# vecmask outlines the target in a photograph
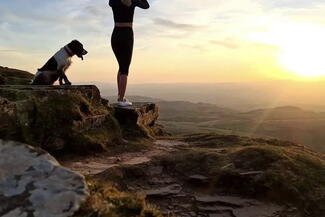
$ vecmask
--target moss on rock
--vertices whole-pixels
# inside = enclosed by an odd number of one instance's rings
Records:
[[[121,126],[123,134],[126,138],[135,139],[141,138],[154,139],[157,133],[162,135],[163,128],[160,129],[161,133],[156,127],[157,127],[155,123],[159,116],[159,109],[158,105],[151,103],[133,103],[133,105],[129,107],[120,107],[116,105],[114,106],[115,110],[115,117],[119,122]]]
[[[15,140],[35,146],[41,147],[51,152],[66,149],[71,149],[78,152],[85,153],[96,150],[104,150],[113,145],[117,144],[121,139],[121,132],[118,124],[111,111],[102,102],[99,91],[95,86],[72,86],[68,87],[56,86],[41,86],[37,87],[33,86],[1,86],[0,89],[0,121],[0,138]]]
[[[29,84],[32,80],[34,76],[34,75],[28,72],[20,70],[8,68],[9,67],[4,67],[0,66],[0,85],[24,85]]]

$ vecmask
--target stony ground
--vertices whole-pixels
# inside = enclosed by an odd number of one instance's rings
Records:
[[[137,165],[145,163],[150,162],[152,158],[163,155],[167,153],[175,151],[175,150],[189,146],[189,144],[187,143],[175,140],[157,140],[150,148],[137,152],[125,152],[113,156],[109,153],[96,154],[88,156],[65,156],[60,159],[60,162],[62,166],[69,168],[74,171],[78,172],[84,175],[94,175],[102,172],[110,168],[115,167],[126,165]]]
[[[264,186],[254,186],[267,176],[267,169],[243,167],[239,171],[234,164],[236,163],[225,160],[239,149],[225,143],[237,143],[233,141],[213,142],[198,143],[194,144],[190,139],[168,139],[166,140],[157,140],[150,148],[137,152],[126,152],[113,156],[107,153],[80,157],[65,156],[59,160],[62,165],[96,180],[106,181],[111,183],[120,190],[144,195],[149,202],[156,205],[164,216],[190,216],[213,217],[285,217],[314,216],[299,211],[297,207],[285,199],[278,201],[269,196],[269,192],[260,194]],[[264,153],[262,157],[269,161],[273,156],[269,158],[268,153]],[[201,159],[196,159],[196,151],[200,152],[198,156],[206,156]],[[221,179],[227,183],[216,182],[216,179]],[[183,157],[183,153],[192,157]],[[218,168],[212,168],[219,163]],[[225,140],[234,140],[230,137]],[[241,189],[246,189],[243,193]],[[321,195],[321,200],[325,198]],[[218,160],[214,161],[215,156]],[[249,146],[254,144],[245,144]],[[211,172],[214,170],[219,172]]]

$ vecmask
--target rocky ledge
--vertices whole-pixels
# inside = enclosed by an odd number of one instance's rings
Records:
[[[141,137],[153,138],[156,136],[160,136],[168,134],[161,125],[155,124],[159,116],[159,109],[158,105],[149,102],[145,103],[143,102],[139,103],[135,102],[132,106],[126,107],[120,107],[115,104],[114,106],[115,110],[115,117],[119,122],[122,129],[123,133],[127,138],[132,137],[132,138]]]
[[[137,103],[133,107],[127,108],[120,108],[109,105],[108,100],[102,99],[99,91],[97,87],[92,85],[74,86],[42,86],[20,85],[2,85],[0,88],[0,138],[22,142],[33,146],[40,147],[51,152],[61,150],[71,150],[81,152],[100,151],[107,150],[111,146],[117,145],[121,143],[123,137],[127,138],[134,135],[149,138],[153,138],[154,133],[155,121],[158,117],[158,106],[148,103],[141,104]]]
[[[34,148],[20,143],[12,142],[7,142],[0,140],[0,216],[7,217],[67,217],[73,215],[74,212],[78,210],[81,204],[88,195],[88,190],[85,182],[84,177],[60,166],[58,162],[51,156],[41,149]]]

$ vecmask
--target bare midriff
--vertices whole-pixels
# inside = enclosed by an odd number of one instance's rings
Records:
[[[133,24],[132,22],[115,22],[115,26],[118,27],[128,27],[132,28]]]

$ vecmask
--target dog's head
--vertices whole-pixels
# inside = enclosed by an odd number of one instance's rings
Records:
[[[72,52],[76,55],[83,60],[83,56],[87,54],[88,52],[83,48],[83,44],[81,43],[77,40],[74,40],[67,45]]]

